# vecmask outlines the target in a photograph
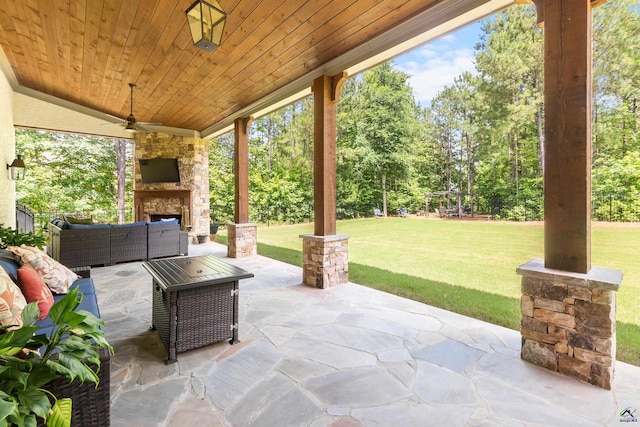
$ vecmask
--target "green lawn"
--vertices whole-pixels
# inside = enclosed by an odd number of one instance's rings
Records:
[[[519,328],[520,277],[514,272],[517,266],[535,258],[543,258],[543,228],[542,224],[477,221],[447,221],[436,219],[394,218],[339,221],[336,232],[349,235],[349,279],[353,282],[401,295],[433,305],[515,329]],[[636,260],[640,251],[640,226],[636,224],[608,224],[594,223],[592,229],[592,265],[624,271],[623,285],[617,295],[618,359],[640,366],[640,264]],[[260,254],[301,266],[301,235],[314,232],[312,224],[259,228],[258,235]]]

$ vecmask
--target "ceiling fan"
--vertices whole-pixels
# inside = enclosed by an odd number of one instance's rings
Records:
[[[148,126],[162,126],[162,123],[138,122],[133,114],[133,90],[135,87],[135,83],[129,83],[130,91],[130,113],[126,120],[123,124],[126,132],[135,133],[139,131],[150,132],[154,132],[146,127]]]

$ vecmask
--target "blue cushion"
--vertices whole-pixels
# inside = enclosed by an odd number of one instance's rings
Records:
[[[68,229],[90,229],[105,228],[109,228],[112,226],[109,224],[77,224],[69,223],[68,225]]]
[[[110,226],[114,228],[118,228],[137,227],[146,225],[146,222],[142,221],[137,222],[124,224],[113,224]]]
[[[87,294],[89,295],[84,295],[82,301],[79,305],[76,310],[83,310],[88,311],[95,315],[95,316],[100,317],[96,296],[93,294]],[[43,319],[36,322],[36,324],[42,328],[50,328],[54,326],[52,321],[49,316],[48,316]],[[55,302],[57,302],[65,296],[63,295],[54,295]]]
[[[12,258],[6,258],[0,255],[0,268],[3,268],[5,270],[15,283],[17,283],[17,272],[20,265],[17,261]]]
[[[0,249],[0,259],[4,259],[13,260],[15,259],[13,253],[6,249]]]
[[[148,222],[148,225],[159,226],[174,224],[179,224],[179,223],[178,219],[174,218],[168,220],[164,220],[158,221]]]
[[[70,286],[70,290],[77,288],[79,288],[79,292],[85,295],[95,295],[95,289],[93,280],[90,278],[83,278],[77,280]]]
[[[44,319],[38,320],[35,324],[40,327],[40,332],[44,329],[52,329],[54,325],[49,316],[46,316]]]
[[[100,319],[99,309],[97,299],[95,295],[84,295],[83,299],[79,306],[78,306],[77,310],[84,310],[89,312],[93,314]]]

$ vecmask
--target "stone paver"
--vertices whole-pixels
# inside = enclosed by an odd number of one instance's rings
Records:
[[[322,377],[317,377],[303,383],[304,387],[323,403],[330,406],[365,407],[391,403],[410,396],[412,392],[385,369],[377,366],[369,366],[346,369],[342,369]]]
[[[156,333],[148,330],[151,322],[151,279],[139,262],[92,269],[107,337],[117,352],[112,359],[111,416],[113,426],[336,426],[546,426],[550,425],[621,426],[620,411],[631,407],[640,419],[640,368],[617,362],[613,388],[610,392],[543,369],[520,360],[520,333],[351,283],[324,291],[301,285],[302,269],[258,256],[236,259],[226,258],[226,247],[215,243],[189,246],[190,255],[213,254],[256,274],[254,278],[240,281],[239,343],[231,346],[226,341],[180,354],[176,364],[165,365],[166,352]],[[514,285],[520,280],[514,273]]]

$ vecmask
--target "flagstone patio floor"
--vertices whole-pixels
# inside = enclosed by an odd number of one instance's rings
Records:
[[[115,349],[111,367],[111,426],[513,426],[617,426],[640,419],[640,368],[617,361],[613,390],[607,391],[543,369],[520,360],[520,332],[501,327],[351,283],[323,291],[301,285],[302,269],[260,256],[241,259],[226,258],[226,246],[209,243],[189,246],[190,255],[212,254],[255,274],[255,278],[240,281],[239,344],[223,342],[179,354],[177,363],[165,365],[167,354],[156,332],[151,331],[151,277],[139,262],[92,269],[107,338]]]

